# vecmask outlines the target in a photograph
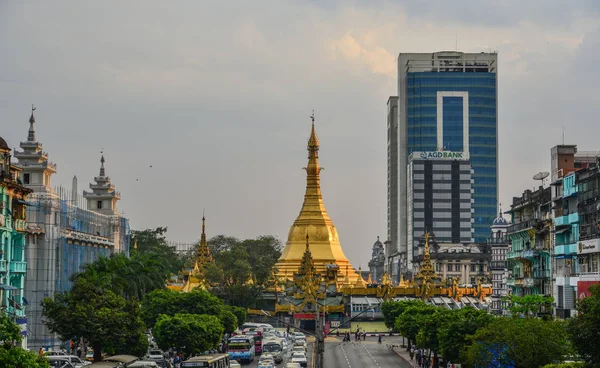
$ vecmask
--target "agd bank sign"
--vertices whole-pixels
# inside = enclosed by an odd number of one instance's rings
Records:
[[[419,158],[429,160],[435,159],[436,160],[469,160],[469,153],[462,152],[444,151],[426,151],[424,152],[413,152],[412,155],[413,158]]]

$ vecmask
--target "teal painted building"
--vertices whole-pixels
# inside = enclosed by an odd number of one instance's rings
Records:
[[[23,186],[18,178],[20,169],[11,164],[11,151],[5,140],[0,137],[0,310],[8,315],[21,325],[24,337],[26,337],[26,324],[24,291],[27,268],[25,257],[27,223],[26,214],[26,196],[33,191]],[[26,347],[26,339],[24,339],[24,347]]]
[[[510,211],[513,221],[506,232],[511,245],[510,249],[506,254],[510,274],[506,284],[510,290],[510,294],[522,296],[527,295],[552,295],[552,247],[553,229],[551,187],[540,187],[537,191],[526,190],[521,197],[514,197]]]
[[[555,240],[554,253],[555,262],[554,275],[555,281],[553,294],[556,304],[555,313],[558,318],[567,318],[573,316],[576,312],[577,288],[579,268],[577,260],[579,236],[578,189],[575,171],[559,178],[551,184],[554,189],[553,197],[554,207]]]

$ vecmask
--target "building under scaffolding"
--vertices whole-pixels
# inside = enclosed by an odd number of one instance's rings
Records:
[[[114,252],[129,252],[130,229],[128,220],[120,215],[116,209],[116,203],[120,198],[105,171],[103,155],[99,174],[89,186],[91,191],[84,191],[82,195],[78,194],[76,177],[73,178],[73,187],[70,191],[62,187],[51,189],[51,177],[56,171],[56,165],[48,161],[48,155],[42,149],[42,144],[36,141],[34,126],[35,120],[32,113],[27,141],[19,143],[22,151],[15,150],[15,156],[20,162],[16,165],[21,168],[20,178],[24,186],[34,191],[28,198],[27,215],[28,223],[27,228],[28,240],[25,253],[27,264],[27,277],[25,287],[25,299],[28,304],[27,310],[28,320],[28,346],[36,352],[40,347],[57,349],[61,343],[60,339],[49,331],[43,322],[41,301],[46,297],[52,297],[55,292],[68,291],[72,287],[71,275],[80,271],[82,266],[95,261],[101,256],[108,256]]]

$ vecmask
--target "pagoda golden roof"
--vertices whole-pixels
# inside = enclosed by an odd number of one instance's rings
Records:
[[[311,133],[307,144],[308,156],[308,164],[305,168],[307,174],[306,181],[306,187],[303,204],[298,216],[290,228],[286,245],[276,266],[278,271],[277,276],[285,278],[287,273],[294,273],[299,267],[305,251],[305,238],[310,237],[310,249],[317,273],[326,274],[326,264],[336,264],[340,270],[349,267],[350,271],[347,276],[349,282],[355,283],[360,277],[345,256],[341,246],[337,231],[324,206],[320,184],[320,173],[322,169],[318,163],[319,140],[316,134],[313,114]],[[344,282],[344,275],[339,274],[340,282]]]

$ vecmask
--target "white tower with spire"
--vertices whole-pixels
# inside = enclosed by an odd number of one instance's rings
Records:
[[[36,108],[32,106],[31,115],[29,121],[30,126],[29,128],[27,140],[19,143],[22,151],[14,150],[14,156],[19,161],[17,166],[23,169],[20,175],[20,179],[25,186],[37,192],[43,192],[48,193],[52,192],[51,183],[51,176],[56,173],[56,165],[48,160],[48,154],[43,151],[43,147],[41,143],[37,141],[34,127],[35,121],[34,112]]]
[[[120,200],[120,193],[116,191],[114,184],[111,184],[111,180],[106,174],[104,165],[105,160],[102,152],[101,161],[100,159],[101,164],[99,174],[99,176],[93,178],[95,183],[90,183],[89,186],[92,192],[86,191],[83,192],[83,196],[88,202],[88,209],[107,215],[118,215],[116,208],[117,201]]]

